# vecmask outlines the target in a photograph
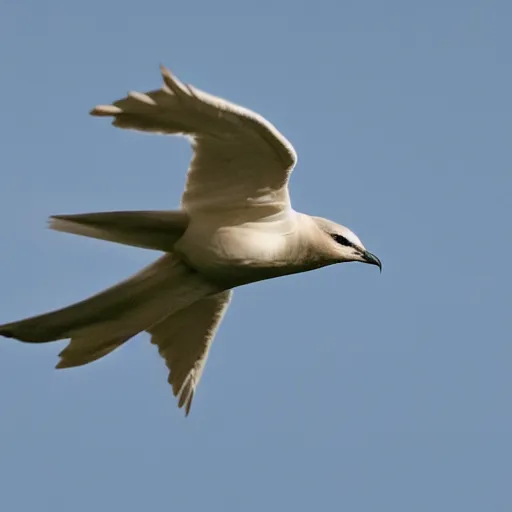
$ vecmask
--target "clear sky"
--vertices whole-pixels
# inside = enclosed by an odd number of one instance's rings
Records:
[[[0,274],[0,323],[15,320],[77,301],[133,273],[159,256],[155,253],[48,231],[45,220],[52,214],[127,209],[170,209],[178,206],[190,152],[187,142],[115,130],[107,121],[87,116],[90,107],[120,98],[129,90],[146,91],[160,86],[159,63],[167,64],[183,81],[246,106],[269,118],[294,143],[300,158],[290,186],[295,210],[328,217],[352,228],[383,262],[384,271],[360,264],[343,265],[239,288],[216,339],[189,418],[183,418],[168,387],[166,367],[144,333],[102,361],[76,370],[54,371],[63,342],[34,346],[0,339],[0,511],[202,511],[344,510],[352,512],[512,511],[512,293],[511,289],[512,219],[511,94],[512,4],[506,0],[272,1],[199,0],[181,3],[160,0],[132,1],[3,0],[0,6],[0,138],[0,231],[2,238]]]

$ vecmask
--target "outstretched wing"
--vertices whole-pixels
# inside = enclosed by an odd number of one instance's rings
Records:
[[[163,66],[161,70],[164,82],[162,89],[145,93],[130,92],[128,96],[109,105],[99,105],[90,112],[94,116],[114,116],[113,125],[123,128],[174,135],[186,135],[192,138],[194,152],[182,201],[183,208],[188,211],[210,211],[257,207],[263,207],[262,216],[289,209],[288,180],[297,158],[293,147],[272,124],[256,113],[182,83]]]
[[[151,342],[157,346],[160,354],[165,360],[166,364],[170,371],[168,380],[172,387],[174,395],[178,398],[178,407],[185,406],[186,416],[189,413],[195,391],[199,383],[204,366],[206,362],[210,346],[218,327],[229,304],[233,291],[225,291],[218,294],[204,298],[182,310],[174,314],[147,330],[152,335]]]

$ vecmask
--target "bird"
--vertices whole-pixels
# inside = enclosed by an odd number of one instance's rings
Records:
[[[188,417],[213,339],[232,298],[233,289],[251,283],[313,270],[344,262],[361,262],[383,268],[379,258],[367,250],[359,238],[348,228],[327,219],[298,212],[292,208],[288,184],[298,158],[294,147],[270,122],[257,113],[182,82],[167,67],[161,66],[162,87],[145,93],[129,92],[126,97],[109,104],[96,106],[89,113],[94,116],[111,118],[115,127],[157,134],[184,136],[190,140],[193,152],[179,209],[160,211],[119,211],[57,215],[50,217],[49,226],[53,230],[161,252],[157,260],[129,278],[89,298],[61,309],[0,326],[0,336],[30,343],[43,343],[68,339],[69,343],[60,353],[57,368],[70,368],[84,365],[104,357],[141,332],[147,332],[169,369],[168,381],[180,407]]]

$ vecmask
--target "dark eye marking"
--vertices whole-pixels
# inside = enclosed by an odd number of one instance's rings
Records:
[[[348,240],[348,239],[343,236],[339,234],[332,234],[330,235],[338,244],[349,247],[354,247],[354,244]]]

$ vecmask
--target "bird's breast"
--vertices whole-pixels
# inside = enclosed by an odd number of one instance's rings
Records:
[[[197,225],[191,223],[185,234],[176,245],[175,249],[189,265],[210,278],[227,283],[231,287],[302,271],[309,269],[300,267],[304,264],[297,262],[295,247],[296,243],[294,230],[284,233],[274,229],[259,225],[220,226],[220,227],[210,226],[206,223]]]

